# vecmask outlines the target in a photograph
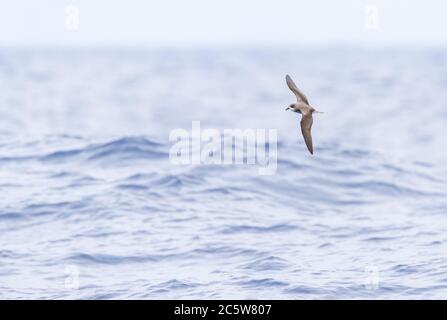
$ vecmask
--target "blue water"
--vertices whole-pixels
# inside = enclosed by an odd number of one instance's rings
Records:
[[[264,299],[333,299],[447,298],[447,49],[370,49],[348,48],[176,50],[172,49],[24,49],[2,48],[0,58],[0,298],[113,299],[209,298]],[[169,160],[169,133],[176,128],[191,130],[191,122],[197,120],[209,128],[273,128],[278,130],[278,158],[276,175],[260,176],[254,165],[173,165]],[[295,100],[283,79],[289,72],[313,105],[326,114],[315,116],[313,128],[315,154],[311,157],[303,144],[297,116],[283,109]]]

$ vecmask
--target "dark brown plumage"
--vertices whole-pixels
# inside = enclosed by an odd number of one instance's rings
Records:
[[[297,99],[297,104],[292,104],[285,110],[291,110],[298,113],[302,114],[301,123],[301,131],[305,142],[308,149],[311,154],[313,154],[313,144],[312,140],[311,131],[313,120],[312,113],[323,113],[316,110],[312,107],[310,105],[307,98],[298,88],[289,75],[286,75],[286,82],[289,88],[295,95]]]

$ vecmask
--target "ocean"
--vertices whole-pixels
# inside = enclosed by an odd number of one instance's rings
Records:
[[[248,48],[0,48],[0,299],[424,299],[447,298],[447,114],[447,50],[442,48],[369,48],[339,47],[270,48],[266,47]],[[170,132],[180,128],[190,132],[194,121],[199,121],[202,129],[276,129],[277,168],[273,174],[260,175],[257,164],[172,164]],[[300,133],[300,116],[283,110],[296,99],[286,86],[284,76],[289,73],[314,107],[326,113],[314,115],[313,133],[314,155],[309,154]]]

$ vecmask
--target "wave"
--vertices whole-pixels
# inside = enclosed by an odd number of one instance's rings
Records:
[[[0,256],[8,260],[15,256],[34,264],[36,268],[58,265],[74,265],[87,274],[96,269],[130,270],[143,280],[149,269],[162,275],[160,279],[126,284],[131,290],[127,293],[119,290],[121,284],[107,292],[89,284],[79,288],[82,298],[153,298],[183,296],[196,297],[205,292],[208,297],[223,297],[212,288],[222,280],[246,293],[241,298],[247,297],[255,290],[261,295],[274,292],[280,297],[374,297],[364,285],[318,280],[319,285],[314,286],[307,282],[297,283],[301,269],[327,259],[336,260],[341,251],[340,244],[354,240],[357,246],[364,248],[374,247],[383,255],[388,254],[411,238],[433,248],[442,248],[443,241],[437,233],[416,233],[410,218],[430,214],[441,216],[445,214],[445,176],[437,175],[432,163],[392,162],[379,153],[327,143],[313,157],[300,153],[300,146],[282,141],[278,149],[277,172],[270,176],[259,176],[251,165],[226,166],[212,165],[172,165],[169,161],[169,143],[146,137],[137,136],[92,143],[80,137],[53,138],[27,149],[28,153],[0,157],[0,162],[6,169],[0,189],[13,200],[0,210],[1,234],[28,234],[28,230],[38,230],[39,240],[53,258],[45,259],[4,247]],[[191,270],[193,274],[205,265],[209,273],[210,281],[184,278],[179,270]],[[399,274],[417,274],[420,269],[402,264],[389,265],[388,272]],[[412,289],[381,285],[374,296],[392,296],[398,292]],[[329,270],[306,275],[327,279]],[[406,223],[393,221],[393,214],[404,216]],[[56,292],[50,296],[67,297],[66,293]],[[166,266],[173,268],[173,274],[164,273]],[[9,295],[27,296],[25,292],[16,292]],[[309,256],[318,255],[312,259],[305,259]],[[361,263],[354,259],[351,264]]]
[[[56,151],[40,157],[39,160],[43,162],[60,162],[81,160],[86,162],[126,163],[126,161],[133,161],[141,159],[156,159],[165,158],[168,154],[163,148],[162,144],[155,142],[143,137],[127,137],[105,143],[89,145],[84,148],[60,151]]]

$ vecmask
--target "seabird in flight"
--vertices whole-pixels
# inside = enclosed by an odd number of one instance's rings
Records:
[[[285,110],[291,110],[298,113],[302,114],[301,123],[301,131],[305,141],[307,147],[310,153],[313,154],[313,146],[311,133],[311,129],[313,121],[312,113],[323,113],[316,110],[310,105],[307,98],[298,88],[289,75],[286,75],[286,81],[289,88],[295,95],[297,99],[297,103],[289,105]]]

